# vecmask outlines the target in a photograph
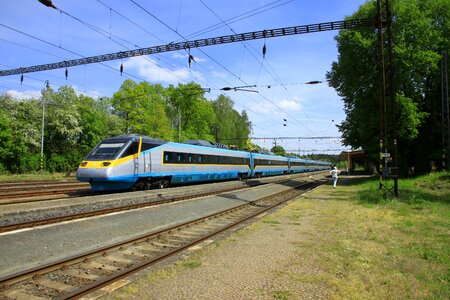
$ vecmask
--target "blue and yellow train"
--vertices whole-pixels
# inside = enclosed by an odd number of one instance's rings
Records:
[[[167,142],[141,135],[129,134],[104,139],[91,151],[80,165],[77,171],[77,180],[89,182],[93,191],[102,191],[135,189],[164,188],[176,184],[250,178],[330,169],[331,164],[327,162],[284,157],[271,154],[255,153],[228,149],[223,145],[200,140],[191,140],[184,143]]]

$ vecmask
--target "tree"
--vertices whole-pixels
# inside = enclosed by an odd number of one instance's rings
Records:
[[[31,99],[28,101],[20,101],[12,98],[7,94],[0,96],[0,129],[1,133],[0,148],[0,163],[4,168],[10,172],[17,173],[35,170],[39,167],[39,157],[36,151],[40,148],[41,142],[40,136],[41,123],[40,125],[41,115],[41,103],[35,99]]]
[[[167,99],[163,88],[160,84],[152,85],[147,82],[142,82],[138,84],[129,79],[124,81],[119,91],[115,93],[112,100],[113,109],[113,113],[125,120],[125,125],[122,129],[123,133],[135,133],[147,135],[152,137],[166,140],[170,140],[172,136],[169,119],[166,113]]]
[[[247,113],[244,110],[241,115],[233,108],[234,104],[231,98],[220,94],[219,97],[213,102],[213,106],[216,118],[215,124],[214,124],[212,129],[214,133],[216,141],[227,144],[233,144],[239,148],[248,148],[248,140],[251,130],[251,122],[249,121]]]
[[[167,108],[168,114],[172,121],[172,125],[174,132],[174,139],[181,142],[190,139],[200,139],[213,141],[214,139],[210,129],[213,125],[215,120],[215,117],[211,102],[206,99],[200,85],[199,85],[192,82],[188,84],[180,84],[176,87],[170,85],[167,90],[169,104]]]
[[[413,166],[420,172],[429,171],[429,161],[439,159],[439,152],[432,149],[442,149],[439,133],[430,129],[440,127],[440,115],[435,103],[440,103],[440,99],[436,97],[438,86],[436,82],[439,71],[440,49],[448,49],[450,0],[395,0],[390,2],[393,15],[393,44],[397,107],[399,158],[403,173]],[[344,144],[354,148],[363,147],[374,161],[378,161],[379,143],[379,122],[377,62],[377,36],[373,29],[366,28],[348,31],[341,31],[336,38],[339,52],[338,61],[333,63],[331,70],[326,74],[330,84],[343,99],[346,118],[338,127],[344,139]],[[375,13],[375,1],[369,1],[362,5],[349,19],[374,17]],[[422,143],[425,138],[428,143]]]
[[[80,124],[80,117],[77,108],[78,97],[72,87],[68,86],[61,86],[56,93],[53,90],[43,91],[43,95],[47,112],[45,119],[45,134],[46,144],[45,149],[47,153],[56,153],[60,154],[66,152],[67,150],[77,146],[78,137],[82,131]]]
[[[271,148],[271,152],[272,152],[276,155],[284,156],[286,154],[285,149],[281,146],[275,146]]]

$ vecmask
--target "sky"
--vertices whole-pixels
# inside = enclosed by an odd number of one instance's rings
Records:
[[[270,150],[276,144],[288,151],[302,154],[317,153],[339,154],[345,148],[339,138],[319,139],[314,137],[341,137],[336,125],[345,119],[342,100],[326,82],[326,74],[338,56],[335,38],[339,31],[328,31],[196,48],[189,50],[195,61],[189,65],[188,52],[184,50],[117,60],[102,63],[70,67],[66,78],[64,69],[26,73],[22,83],[20,75],[0,76],[0,94],[8,93],[18,99],[39,97],[47,81],[54,90],[70,84],[78,94],[84,94],[93,98],[110,97],[119,89],[124,80],[144,81],[165,86],[194,82],[211,91],[204,94],[207,99],[215,100],[221,93],[231,98],[237,111],[246,111],[253,126],[252,142]],[[229,0],[225,1],[209,0],[52,0],[57,9],[46,7],[37,0],[0,0],[0,69],[5,70],[57,62],[190,40],[264,30],[342,20],[354,13],[366,0]],[[222,91],[223,87],[238,87],[251,86],[243,89],[255,92],[238,90]],[[316,85],[304,84],[311,81],[323,81]],[[265,44],[265,56],[261,53]],[[120,73],[121,64],[124,72]]]

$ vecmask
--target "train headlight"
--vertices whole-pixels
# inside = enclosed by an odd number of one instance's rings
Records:
[[[80,167],[85,167],[87,164],[87,162],[82,162],[80,165]]]
[[[112,163],[110,162],[104,162],[100,165],[103,167],[106,167],[110,165]]]

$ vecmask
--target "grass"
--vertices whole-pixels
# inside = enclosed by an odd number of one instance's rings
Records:
[[[74,177],[70,177],[63,173],[53,173],[43,172],[43,174],[38,173],[16,174],[0,174],[0,182],[3,181],[9,181],[38,180],[48,180],[69,179],[74,179]]]
[[[311,257],[325,272],[324,280],[334,291],[333,298],[342,299],[450,299],[449,283],[450,279],[450,246],[449,242],[450,218],[450,173],[435,173],[422,177],[399,181],[399,198],[393,198],[378,191],[378,179],[369,179],[346,186],[340,186],[336,192],[356,191],[354,198],[336,201],[329,201],[327,208],[316,221],[315,227],[326,232],[315,241],[302,247],[302,254],[310,253]]]
[[[281,235],[289,233],[296,236],[295,241],[291,242],[294,259],[272,271],[272,281],[280,283],[268,292],[262,285],[253,287],[263,296],[275,299],[287,299],[312,298],[320,291],[319,295],[331,299],[450,299],[450,193],[450,173],[435,173],[418,178],[399,180],[399,197],[395,198],[379,192],[377,178],[352,179],[342,176],[335,191],[329,184],[312,191],[276,212],[268,215],[257,222],[221,241],[215,243],[197,253],[183,259],[171,267],[150,273],[145,280],[124,289],[117,299],[140,298],[153,288],[147,284],[163,283],[171,278],[176,280],[177,273],[203,267],[203,260],[213,251],[231,243],[239,243],[242,238],[253,233],[270,228],[277,231]],[[385,182],[387,186],[392,186],[392,182]],[[301,286],[306,289],[289,288]]]

